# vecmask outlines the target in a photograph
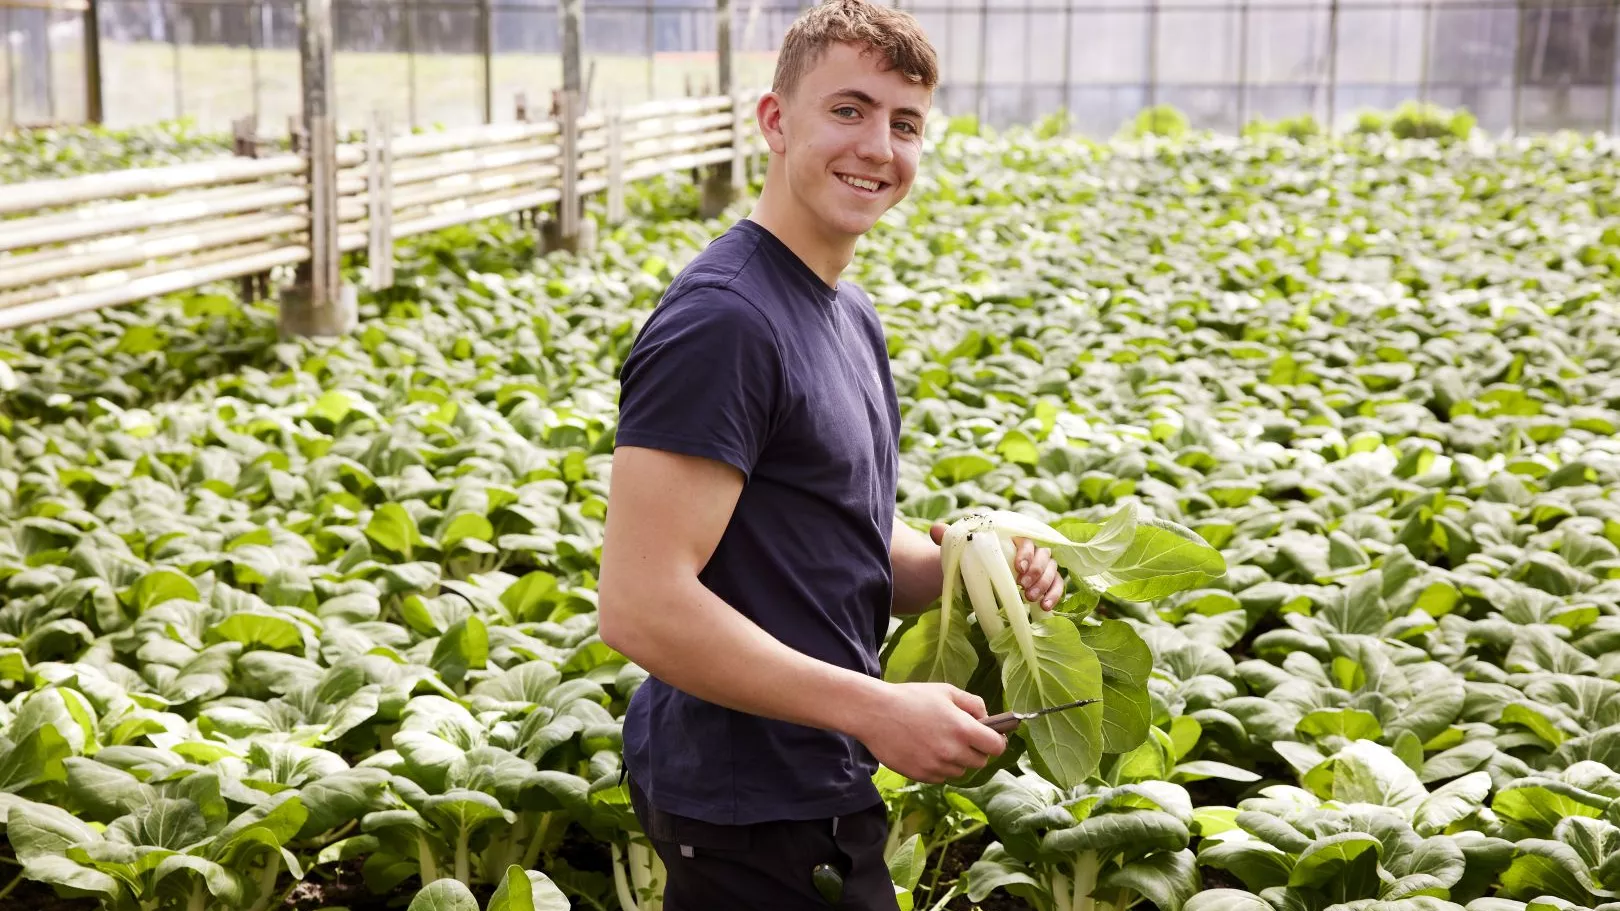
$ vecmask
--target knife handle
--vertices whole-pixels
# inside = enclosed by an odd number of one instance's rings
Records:
[[[981,719],[983,723],[1000,733],[1007,734],[1019,726],[1020,720],[1014,713],[1009,711]]]

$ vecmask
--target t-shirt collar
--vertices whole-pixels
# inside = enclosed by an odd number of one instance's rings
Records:
[[[823,279],[796,253],[783,242],[772,232],[756,222],[744,217],[737,222],[738,227],[753,232],[780,254],[806,282],[812,292],[820,299],[829,304],[836,303],[842,282],[835,286],[829,287]]]

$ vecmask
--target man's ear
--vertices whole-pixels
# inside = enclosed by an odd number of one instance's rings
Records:
[[[756,106],[756,121],[761,134],[772,152],[785,155],[786,141],[783,129],[783,108],[781,96],[773,91],[767,91],[760,98]]]

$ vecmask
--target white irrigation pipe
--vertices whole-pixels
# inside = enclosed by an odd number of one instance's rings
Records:
[[[48,300],[0,309],[0,330],[7,330],[38,322],[61,319],[71,315],[196,288],[213,282],[268,271],[279,266],[293,264],[310,258],[306,246],[285,246],[264,252],[211,264],[169,271],[136,279],[110,288],[88,291]]]
[[[66,278],[91,275],[103,271],[216,248],[263,240],[277,235],[308,231],[308,220],[299,214],[275,216],[252,216],[209,225],[206,229],[170,232],[148,236],[127,235],[113,239],[126,242],[110,248],[63,257],[60,250],[45,251],[27,257],[25,262],[4,262],[5,270],[0,272],[0,291],[40,284]]]
[[[10,187],[0,197],[0,215],[4,215],[141,194],[166,193],[181,189],[232,184],[303,173],[306,165],[301,157],[289,155],[265,159],[234,159],[96,174],[67,178],[28,182]],[[349,157],[362,154],[355,150]]]
[[[135,201],[100,207],[86,207],[76,211],[57,215],[0,222],[0,252],[103,237],[245,212],[259,212],[280,207],[299,205],[308,199],[308,191],[300,186],[215,190],[181,196]]]

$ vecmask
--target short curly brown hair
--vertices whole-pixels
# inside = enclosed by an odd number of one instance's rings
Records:
[[[939,76],[936,52],[917,20],[910,13],[862,0],[825,0],[805,11],[787,30],[778,56],[771,90],[788,97],[829,46],[840,43],[864,45],[885,57],[891,69],[896,69],[910,81],[932,91],[938,84]]]

